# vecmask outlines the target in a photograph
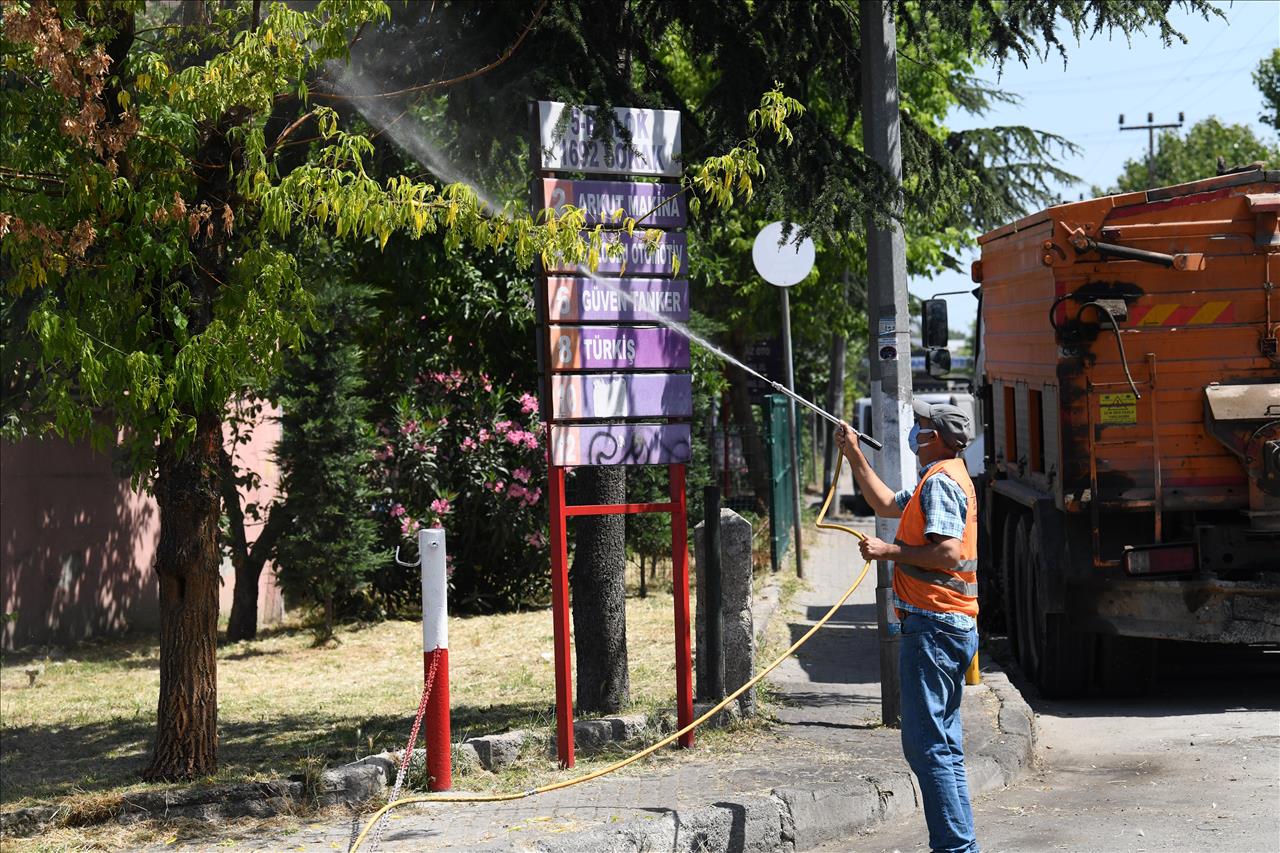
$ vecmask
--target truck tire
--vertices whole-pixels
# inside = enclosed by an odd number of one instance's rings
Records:
[[[1030,570],[1027,574],[1028,607],[1030,614],[1029,644],[1036,675],[1034,680],[1043,697],[1049,699],[1077,698],[1087,693],[1091,681],[1095,638],[1089,633],[1072,630],[1065,614],[1045,612],[1040,603],[1039,588],[1045,582],[1044,573],[1057,568],[1046,552],[1038,524],[1030,529],[1029,550]]]

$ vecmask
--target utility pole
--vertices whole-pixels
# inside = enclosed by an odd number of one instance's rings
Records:
[[[1148,134],[1148,188],[1153,188],[1155,184],[1154,137],[1154,129],[1177,129],[1183,127],[1184,113],[1180,111],[1178,115],[1178,121],[1174,123],[1157,124],[1153,123],[1153,113],[1148,112],[1146,125],[1132,125],[1126,126],[1124,113],[1119,115],[1120,131],[1137,130],[1147,130]]]
[[[882,225],[869,216],[866,223],[868,250],[869,355],[873,420],[877,436],[883,443],[876,468],[881,479],[894,491],[913,486],[917,478],[915,458],[906,445],[906,425],[912,422],[912,384],[905,239],[899,219],[893,219]],[[898,82],[896,63],[896,36],[892,2],[881,0],[860,0],[860,40],[862,56],[862,106],[864,149],[898,186],[902,182],[902,170]],[[876,597],[880,653],[882,723],[896,728],[900,721],[900,685],[898,675],[899,623],[893,610],[892,567],[888,561],[878,561]],[[876,536],[891,543],[895,538],[897,519],[876,518]],[[901,196],[893,204],[895,214],[901,212]]]

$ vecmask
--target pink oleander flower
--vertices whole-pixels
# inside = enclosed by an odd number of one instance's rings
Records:
[[[417,532],[421,526],[420,522],[417,520],[406,516],[401,523],[402,534],[407,535]]]
[[[541,497],[542,493],[540,488],[534,488],[527,491],[525,498],[525,504],[528,506],[533,506],[537,504]]]
[[[395,518],[405,515],[406,511],[405,507],[399,503],[394,503],[390,510],[390,517]]]
[[[491,434],[487,429],[481,428],[478,433],[478,439],[481,444],[487,443],[491,438]]]
[[[478,447],[477,443],[469,436],[462,441],[461,448],[465,451],[469,451]]]
[[[522,467],[516,469],[512,472],[512,476],[517,480],[523,483],[527,483],[531,475],[529,469]]]
[[[447,417],[442,417],[439,422],[439,427],[447,427],[449,423]]]
[[[404,435],[410,435],[417,431],[418,427],[418,422],[415,420],[410,420],[400,427],[400,432]]]
[[[506,434],[506,439],[511,445],[519,446],[524,443],[526,433],[522,430],[518,429],[514,429]]]
[[[455,568],[453,559],[453,555],[446,555],[446,577],[451,578],[454,572]]]
[[[503,492],[506,487],[506,481],[499,480],[494,483],[494,492],[499,493]]]
[[[520,398],[522,412],[526,414],[534,412],[538,409],[538,403],[537,399],[528,393],[523,393]]]
[[[414,451],[419,453],[423,453],[427,451],[427,445],[420,442],[415,442],[412,446]]]
[[[527,489],[522,485],[518,483],[511,483],[507,493],[509,498],[514,499],[520,499],[527,493]]]
[[[541,533],[536,532],[526,536],[525,539],[526,543],[535,548],[541,548],[547,543]]]
[[[494,424],[497,433],[504,434],[512,428],[513,422],[510,420],[502,420]]]
[[[523,444],[528,449],[535,449],[539,447],[539,440],[537,435],[532,432],[525,432],[523,436]]]
[[[430,509],[434,512],[442,515],[447,514],[450,510],[451,506],[448,500],[442,498],[433,500],[430,505]]]
[[[442,521],[436,518],[430,525],[432,529],[443,529]]]

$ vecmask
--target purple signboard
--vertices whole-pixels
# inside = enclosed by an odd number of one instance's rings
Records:
[[[548,328],[549,362],[553,372],[588,370],[651,369],[685,370],[691,368],[689,339],[675,331],[664,328],[594,326],[574,327],[553,325]]]
[[[680,321],[689,320],[688,285],[687,280],[648,278],[587,278],[549,277],[547,285],[548,317],[551,322],[645,322],[659,318]]]
[[[617,242],[623,246],[624,252],[615,258],[602,249],[596,272],[600,274],[657,275],[676,275],[675,260],[679,260],[679,271],[688,270],[686,234],[679,232],[664,232],[656,246],[651,249],[641,233],[632,235],[610,233],[603,235],[606,243]],[[562,273],[587,272],[586,264],[578,266],[555,258],[548,266],[546,271],[550,273]],[[584,239],[590,236],[584,233]]]
[[[551,425],[551,464],[560,466],[688,463],[691,459],[691,426],[686,424],[673,424]]]
[[[637,228],[678,228],[686,225],[686,206],[678,185],[662,183],[642,183],[618,181],[582,181],[555,179],[542,179],[543,207],[560,210],[564,205],[572,205],[585,211],[588,224],[619,225],[628,217],[635,219]]]
[[[611,374],[557,375],[551,379],[552,415],[553,420],[573,420],[595,418],[651,418],[660,417],[683,418],[692,416],[692,376],[688,374]]]

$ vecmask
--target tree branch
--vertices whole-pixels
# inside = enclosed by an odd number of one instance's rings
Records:
[[[292,520],[292,514],[285,503],[277,502],[271,505],[267,521],[259,533],[248,555],[247,565],[256,569],[261,568],[270,557],[278,540]]]
[[[540,19],[550,0],[542,0],[530,21],[512,45],[497,59],[487,65],[457,77],[425,83],[390,92],[360,95],[345,95],[315,92],[311,93],[312,97],[330,100],[352,100],[394,97],[420,91],[428,91],[453,85],[481,76],[507,62],[518,50],[525,39]]]
[[[268,159],[272,158],[276,150],[286,138],[308,120],[316,115],[315,110],[311,110],[298,118],[283,129],[269,148],[267,154]]]

